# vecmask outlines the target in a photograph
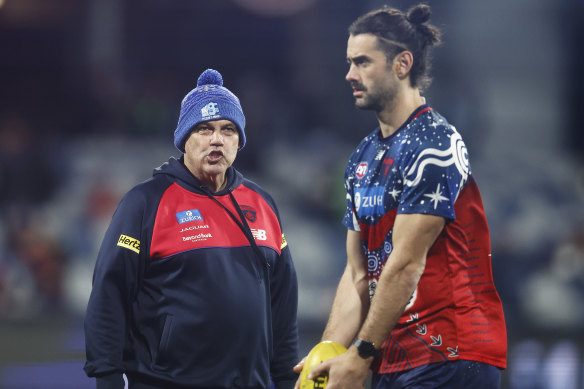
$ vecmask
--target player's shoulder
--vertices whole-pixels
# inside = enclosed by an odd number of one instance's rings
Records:
[[[412,123],[414,132],[419,133],[427,133],[431,135],[436,135],[443,134],[447,135],[456,132],[455,127],[449,123],[447,119],[439,113],[432,108],[421,115]]]
[[[162,176],[154,176],[137,184],[126,192],[121,201],[123,203],[137,205],[144,205],[148,204],[152,201],[157,201],[168,187],[171,183]]]
[[[271,194],[264,188],[254,181],[245,177],[238,172],[241,178],[240,182],[242,186],[253,192],[255,197],[258,199],[263,199],[272,209],[278,215],[278,209],[275,201]]]
[[[409,149],[419,151],[429,147],[440,149],[448,148],[452,142],[463,142],[460,134],[452,124],[448,122],[446,118],[434,111],[430,110],[419,117],[412,125],[412,127],[408,133],[408,141]]]
[[[242,177],[241,184],[245,187],[254,192],[260,196],[267,199],[272,200],[272,197],[263,187],[253,180],[249,179],[245,177]]]

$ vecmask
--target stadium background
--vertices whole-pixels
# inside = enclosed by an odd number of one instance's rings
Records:
[[[347,157],[357,142],[377,124],[371,113],[355,110],[345,75],[346,28],[359,15],[385,3],[373,0],[0,0],[0,389],[92,388],[95,384],[81,372],[84,357],[82,323],[96,253],[115,206],[125,191],[150,176],[152,169],[179,152],[171,146],[181,98],[195,86],[197,76],[208,66],[222,71],[226,85],[240,97],[248,120],[248,144],[235,161],[237,168],[266,188],[277,200],[299,275],[300,289],[299,315],[303,353],[319,339],[344,262],[343,193],[342,176]],[[505,308],[509,334],[509,368],[504,374],[504,389],[584,388],[584,137],[580,123],[584,101],[584,0],[432,1],[433,23],[443,29],[445,44],[434,53],[434,81],[426,95],[428,102],[447,117],[466,138],[474,173],[480,185],[492,233],[494,273]],[[388,3],[404,10],[415,2],[393,0]]]

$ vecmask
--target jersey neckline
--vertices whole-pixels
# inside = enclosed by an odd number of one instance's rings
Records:
[[[422,104],[413,111],[405,122],[393,133],[387,137],[382,136],[380,127],[377,128],[377,134],[380,141],[385,142],[391,139],[399,133],[418,117],[422,114],[429,111],[434,110],[427,104]]]

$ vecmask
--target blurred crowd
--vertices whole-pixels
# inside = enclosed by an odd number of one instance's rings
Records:
[[[0,245],[0,314],[4,317],[25,317],[34,313],[55,311],[60,310],[63,296],[63,278],[64,268],[68,263],[66,250],[55,237],[51,237],[39,222],[42,217],[39,213],[43,205],[50,204],[58,185],[57,172],[46,149],[25,118],[13,113],[3,117],[0,126],[0,207],[2,239]]]

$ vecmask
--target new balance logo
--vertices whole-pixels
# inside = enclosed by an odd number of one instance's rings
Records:
[[[263,241],[267,240],[267,235],[265,230],[261,229],[251,229],[252,234],[255,240],[259,240]]]

